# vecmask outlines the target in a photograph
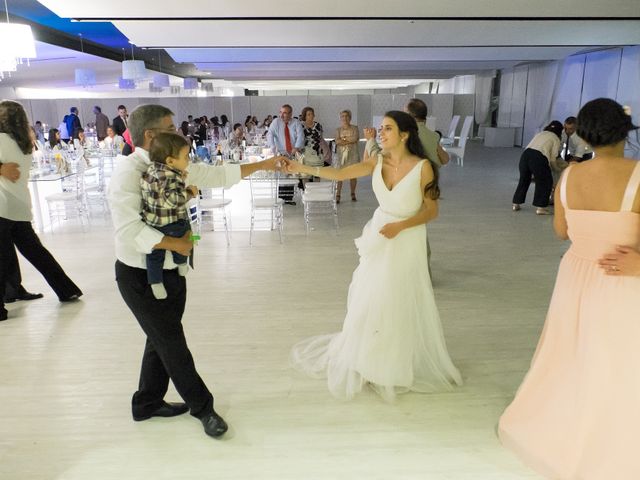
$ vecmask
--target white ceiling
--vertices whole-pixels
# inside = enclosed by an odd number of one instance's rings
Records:
[[[243,87],[258,81],[268,89],[268,81],[312,80],[316,81],[382,79],[434,79],[510,67],[521,63],[560,59],[575,53],[612,46],[640,44],[640,0],[566,0],[562,3],[555,0],[399,0],[392,1],[368,0],[279,0],[275,1],[255,0],[193,0],[186,3],[173,0],[110,0],[106,2],[88,2],[84,0],[41,0],[40,2],[59,16],[85,21],[98,19],[112,22],[136,46],[146,48],[164,48],[178,62],[195,64],[203,77],[230,80]]]
[[[379,17],[383,18],[404,17],[424,18],[447,17],[616,17],[626,18],[640,15],[638,0],[611,0],[607,2],[590,0],[564,0],[561,4],[556,0],[363,0],[279,0],[275,1],[253,0],[238,1],[234,0],[192,0],[187,3],[172,1],[144,0],[110,0],[106,2],[88,2],[84,0],[41,0],[40,2],[61,17],[93,19],[130,18],[180,18],[197,17],[220,18],[224,17],[247,18],[266,17],[270,18],[313,17]]]
[[[118,81],[122,73],[122,63],[37,41],[36,41],[36,58],[30,60],[28,64],[19,65],[17,70],[4,78],[0,83],[0,88],[19,88],[24,95],[30,98],[46,98],[48,94],[55,98],[61,96],[68,97],[100,96],[106,93],[128,93],[119,89]],[[75,69],[89,69],[95,71],[96,85],[84,87],[75,83]],[[148,90],[152,75],[157,72],[149,70],[147,79],[138,82],[138,88]],[[169,76],[171,85],[183,86],[182,78]]]
[[[24,65],[18,66],[18,71],[3,79],[0,83],[0,87],[20,87],[35,88],[48,85],[62,88],[75,87],[75,68],[91,69],[96,72],[96,81],[97,85],[113,84],[118,82],[118,77],[122,70],[121,63],[72,50],[36,41],[36,53],[37,57],[29,61],[29,66]]]

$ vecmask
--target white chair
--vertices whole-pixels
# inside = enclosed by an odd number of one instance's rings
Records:
[[[231,204],[232,200],[225,197],[225,193],[224,188],[210,188],[200,190],[200,195],[197,202],[198,216],[198,223],[200,227],[205,221],[209,221],[211,225],[211,231],[215,230],[216,213],[220,213],[226,236],[227,245],[230,245],[229,220],[227,214],[227,206]]]
[[[105,168],[105,159],[101,157],[91,157],[89,160],[93,167],[86,171],[84,177],[84,182],[87,205],[90,213],[93,206],[99,207],[104,218],[110,214],[107,197],[107,172]]]
[[[54,219],[61,219],[66,220],[72,218],[78,218],[84,231],[84,218],[89,225],[90,223],[90,218],[85,189],[85,172],[86,164],[83,158],[75,160],[75,167],[76,173],[69,175],[62,179],[62,192],[46,196],[46,200],[49,214],[51,231],[53,232]]]
[[[453,145],[455,138],[455,132],[460,119],[460,115],[454,115],[452,118],[446,135],[442,138],[440,143],[443,145]]]
[[[464,121],[460,134],[460,135],[457,139],[457,144],[447,147],[446,146],[446,150],[451,156],[451,154],[455,156],[458,164],[463,165],[464,156],[466,148],[466,144],[469,137],[471,128],[473,124],[473,116],[467,116]]]
[[[283,208],[284,200],[278,197],[279,174],[266,171],[261,171],[253,174],[249,177],[251,194],[251,213],[249,242],[252,246],[252,236],[256,221],[258,220],[257,215],[267,211],[272,230],[277,227],[281,244],[283,240]]]
[[[336,198],[336,181],[328,182],[310,182],[306,183],[304,192],[301,197],[303,202],[306,233],[308,236],[310,229],[310,224],[311,216],[316,214],[325,215],[329,214],[332,215],[336,232],[338,231],[338,212]]]

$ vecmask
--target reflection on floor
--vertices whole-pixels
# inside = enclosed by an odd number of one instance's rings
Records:
[[[343,319],[348,284],[357,260],[353,241],[376,206],[368,178],[358,182],[358,202],[345,201],[339,205],[340,229],[337,236],[330,221],[305,236],[301,205],[285,207],[285,243],[279,244],[277,232],[256,232],[253,247],[248,246],[248,232],[234,232],[228,248],[222,232],[204,233],[196,251],[196,269],[189,273],[189,298],[184,324],[199,371],[216,396],[216,408],[232,425],[229,434],[220,442],[205,436],[199,422],[187,416],[134,423],[130,416],[130,396],[135,390],[144,337],[121,300],[114,281],[111,227],[97,221],[87,233],[71,222],[41,238],[86,295],[76,304],[61,304],[31,265],[21,261],[28,290],[45,293],[45,299],[8,305],[10,320],[0,323],[0,398],[0,478],[8,480],[62,479],[66,480],[131,479],[430,479],[473,480],[538,478],[501,447],[495,435],[496,421],[524,375],[543,322],[559,259],[567,245],[553,238],[551,217],[537,217],[530,206],[517,213],[511,212],[511,196],[517,182],[518,149],[489,149],[470,143],[463,168],[452,164],[442,169],[441,216],[430,228],[434,283],[449,349],[467,384],[452,393],[437,395],[408,394],[390,406],[369,392],[346,404],[333,400],[323,382],[306,378],[288,368],[288,348],[302,337],[339,330]],[[173,388],[167,399],[179,400]]]

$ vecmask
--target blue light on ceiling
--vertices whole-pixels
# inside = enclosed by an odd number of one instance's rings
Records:
[[[76,37],[82,34],[83,39],[111,48],[118,49],[126,48],[127,52],[131,49],[127,39],[111,22],[74,22],[67,18],[61,18],[35,0],[23,0],[12,2],[9,9],[10,16],[16,15],[49,28],[63,32]]]

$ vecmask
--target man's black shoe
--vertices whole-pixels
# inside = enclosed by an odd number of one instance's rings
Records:
[[[141,421],[146,420],[153,417],[172,417],[180,415],[185,413],[189,410],[188,406],[184,403],[172,403],[164,402],[163,405],[153,412],[149,414],[143,415],[138,415],[134,414],[132,418],[136,421]]]
[[[69,296],[60,298],[59,299],[60,302],[72,302],[78,300],[83,294],[82,292],[78,292]]]
[[[206,434],[212,437],[220,437],[228,430],[228,426],[224,420],[214,410],[214,412],[200,419],[204,427],[204,430]]]
[[[4,302],[7,303],[13,303],[17,300],[28,301],[43,298],[43,294],[39,293],[35,294],[35,293],[26,292],[25,290],[25,292],[13,298],[5,298]]]

